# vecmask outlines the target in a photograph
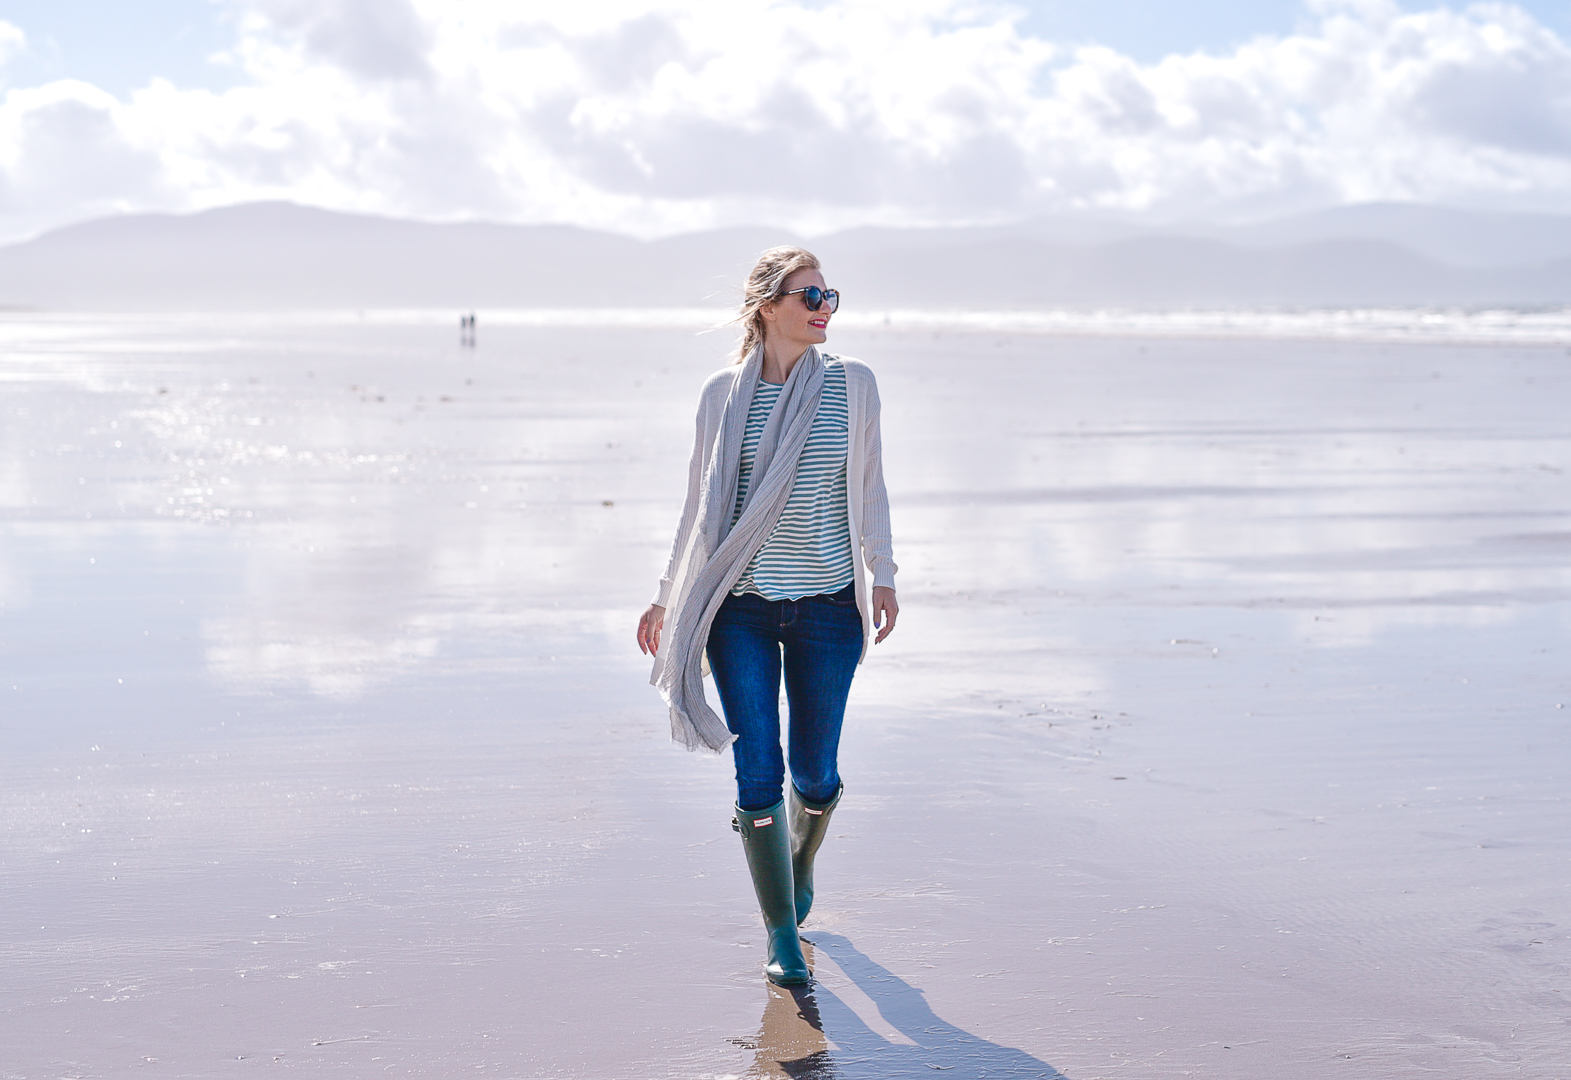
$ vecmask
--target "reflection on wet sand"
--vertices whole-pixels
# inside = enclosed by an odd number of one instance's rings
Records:
[[[767,1002],[756,1038],[735,1041],[744,1048],[754,1050],[755,1060],[747,1076],[758,1078],[809,1078],[813,1080],[827,1080],[838,1075],[830,1045],[824,1033],[814,990],[810,987],[785,988],[769,984]]]
[[[887,1080],[930,1076],[938,1070],[957,1080],[1001,1077],[1040,1080],[1069,1080],[1058,1069],[1026,1052],[983,1039],[937,1017],[921,992],[858,950],[845,936],[815,931],[811,940],[804,938],[804,951],[818,978],[813,987],[788,989],[770,985],[758,1037],[740,1043],[754,1051],[755,1059],[748,1077],[826,1080],[872,1075]],[[858,1009],[851,1004],[853,998],[865,998]]]

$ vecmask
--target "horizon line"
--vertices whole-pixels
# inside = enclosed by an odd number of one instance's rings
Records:
[[[1449,305],[1429,305],[1142,308],[1110,305],[1001,310],[884,309],[836,315],[835,326],[863,333],[1007,333],[1045,336],[1238,338],[1500,345],[1571,345],[1571,305]],[[445,306],[384,308],[76,311],[36,309],[0,309],[0,326],[45,322],[211,322],[215,320],[276,323],[281,319],[307,324],[433,327],[450,325],[461,315],[474,314],[481,335],[487,327],[690,330],[700,334],[724,331],[734,323],[734,308],[662,307],[594,307],[502,308]]]

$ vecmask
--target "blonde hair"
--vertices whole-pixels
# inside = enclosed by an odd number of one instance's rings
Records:
[[[763,252],[745,281],[743,303],[735,321],[743,324],[744,332],[735,361],[742,363],[753,349],[764,340],[766,323],[761,313],[763,307],[777,299],[791,275],[803,269],[821,269],[818,259],[811,253],[802,248],[791,246],[779,246]]]

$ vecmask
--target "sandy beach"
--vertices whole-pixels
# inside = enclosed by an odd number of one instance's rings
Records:
[[[632,637],[676,524],[698,383],[724,360],[732,334],[632,318],[540,320],[480,311],[477,346],[460,347],[456,314],[0,316],[0,1078],[221,1077],[274,1068],[305,1076],[645,1078],[1222,1078],[1571,1077],[1571,424],[1571,336],[1469,330],[1367,340],[1342,317],[1297,315],[1291,337],[1126,325],[853,324],[828,343],[879,373],[902,616],[857,677],[841,755],[847,793],[819,862],[817,907],[803,931],[819,982],[810,993],[772,990],[761,975],[763,935],[730,816],[730,760],[677,749]]]

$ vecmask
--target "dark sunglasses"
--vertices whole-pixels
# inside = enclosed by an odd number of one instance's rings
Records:
[[[838,291],[833,289],[823,290],[814,285],[778,294],[782,297],[799,293],[803,295],[805,305],[809,311],[818,312],[827,302],[828,310],[831,314],[837,311],[840,298]]]

